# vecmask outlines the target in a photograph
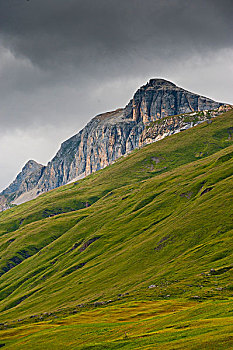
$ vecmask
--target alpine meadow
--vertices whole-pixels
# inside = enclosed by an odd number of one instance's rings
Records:
[[[129,156],[120,158],[113,164],[78,181],[58,188],[42,195],[33,200],[0,213],[1,225],[1,344],[10,349],[140,349],[187,349],[229,349],[233,346],[232,323],[233,319],[232,248],[233,222],[232,218],[233,150],[232,128],[233,110],[194,127],[133,151]]]

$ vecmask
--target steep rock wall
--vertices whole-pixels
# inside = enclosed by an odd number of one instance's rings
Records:
[[[101,114],[95,117],[78,133],[63,143],[54,158],[50,161],[46,167],[33,165],[36,168],[30,174],[18,175],[15,181],[5,190],[0,195],[1,202],[5,203],[6,195],[11,200],[19,197],[23,193],[33,190],[33,193],[39,194],[65,184],[76,179],[81,176],[85,176],[110,164],[123,155],[127,154],[136,148],[158,140],[166,136],[193,126],[200,122],[206,120],[208,116],[204,114],[198,115],[193,112],[208,110],[216,110],[224,104],[190,92],[183,89],[168,81],[161,79],[151,79],[147,84],[139,88],[125,108],[110,112]],[[191,121],[187,119],[187,113],[194,113],[195,118]],[[172,118],[169,116],[177,116]]]

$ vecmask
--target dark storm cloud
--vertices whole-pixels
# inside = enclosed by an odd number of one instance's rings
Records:
[[[17,54],[28,57],[32,62],[44,67],[61,65],[65,62],[81,67],[101,61],[107,62],[126,56],[155,54],[163,56],[173,52],[177,53],[183,50],[209,50],[232,46],[233,42],[231,10],[233,6],[231,0],[160,0],[56,0],[0,0],[0,11],[1,36],[7,46]]]
[[[5,127],[23,127],[46,123],[63,122],[65,116],[69,116],[71,122],[78,119],[81,125],[94,114],[119,105],[121,95],[117,83],[121,82],[119,86],[125,94],[124,104],[130,98],[136,87],[150,77],[162,74],[165,78],[169,78],[171,72],[178,71],[180,63],[192,62],[193,67],[188,69],[191,78],[196,62],[233,47],[233,22],[231,16],[232,0],[89,0],[0,0],[0,94],[3,101],[0,109],[1,130]],[[103,90],[102,97],[99,91],[100,85]],[[116,93],[114,86],[118,88]]]

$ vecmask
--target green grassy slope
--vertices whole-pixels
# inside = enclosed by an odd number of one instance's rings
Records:
[[[2,337],[14,347],[14,339],[19,346],[20,334],[32,334],[27,348],[36,348],[37,339],[32,333],[44,334],[49,345],[49,327],[53,328],[54,335],[63,345],[66,340],[54,323],[54,317],[62,317],[72,312],[78,303],[87,308],[83,323],[74,317],[67,319],[68,324],[61,325],[72,333],[78,331],[85,343],[92,344],[94,340],[86,337],[87,318],[92,323],[95,316],[97,325],[87,326],[99,335],[97,328],[105,325],[107,334],[114,333],[109,339],[114,342],[108,348],[150,348],[159,338],[154,333],[148,344],[142,335],[148,332],[164,332],[164,328],[175,323],[176,317],[174,313],[164,315],[164,321],[153,314],[150,305],[165,305],[170,302],[173,311],[180,302],[187,306],[187,311],[179,310],[177,323],[189,320],[192,327],[190,337],[197,336],[196,344],[206,341],[201,321],[211,316],[213,324],[213,343],[219,341],[219,349],[224,348],[226,342],[221,340],[230,322],[222,312],[223,308],[231,310],[233,290],[232,238],[233,228],[233,206],[232,202],[233,176],[233,112],[229,112],[214,119],[211,124],[205,123],[181,133],[177,134],[133,152],[128,157],[122,158],[112,165],[76,183],[61,187],[43,195],[32,201],[6,211],[0,214],[0,309],[2,322],[23,318],[23,323],[17,331],[4,330]],[[122,333],[125,328],[125,317],[124,308],[130,308],[132,303],[135,310],[135,320],[129,319],[136,340],[122,339]],[[181,348],[183,327],[181,323],[179,330],[169,330],[169,337],[175,341],[181,339],[176,348]],[[106,317],[115,307],[121,315],[112,324]],[[93,302],[106,302],[97,313],[93,308]],[[23,325],[33,319],[41,322],[40,327]],[[223,323],[225,330],[217,335],[216,326]],[[98,343],[106,341],[105,335],[101,333]],[[164,348],[168,337],[161,335]],[[141,311],[141,301],[146,308],[148,312]],[[202,313],[196,321],[196,312]],[[72,343],[69,348],[78,348]],[[41,314],[51,312],[51,316]],[[142,344],[137,343],[143,337]],[[38,315],[30,319],[30,315]],[[106,303],[111,298],[111,304]],[[119,334],[115,331],[119,327]]]
[[[191,349],[195,350],[204,349],[232,349],[233,345],[232,328],[232,302],[224,301],[197,303],[180,300],[171,300],[167,301],[134,301],[104,308],[98,308],[81,312],[77,315],[70,316],[65,318],[46,321],[41,321],[31,324],[5,330],[0,332],[1,339],[0,344],[4,344],[8,350],[36,350],[47,350],[80,349],[85,350],[122,349],[126,350],[139,349],[171,349]]]

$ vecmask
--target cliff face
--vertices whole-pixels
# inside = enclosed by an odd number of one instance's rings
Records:
[[[36,187],[45,167],[43,165],[39,164],[33,160],[29,160],[25,165],[22,170],[17,176],[15,180],[3,191],[1,192],[0,197],[0,210],[7,209],[12,202],[21,195],[26,192],[28,192]]]
[[[62,185],[72,180],[81,175],[85,176],[93,172],[103,168],[111,163],[121,156],[138,146],[140,136],[144,128],[143,123],[138,123],[126,117],[124,108],[116,111],[99,115],[90,121],[85,128],[76,135],[63,143],[59,151],[46,168],[39,182],[39,188],[43,191]]]
[[[173,133],[195,125],[207,119],[212,115],[198,112],[206,110],[216,110],[223,104],[187,91],[166,80],[160,79],[151,79],[148,83],[140,88],[125,108],[99,115],[94,118],[78,133],[63,143],[56,155],[46,167],[37,164],[32,165],[30,173],[25,174],[24,170],[18,175],[16,179],[1,195],[12,195],[16,198],[20,196],[24,192],[33,190],[36,195],[67,183],[79,177],[85,176],[110,164],[123,155],[128,153],[137,147],[140,147],[148,143],[153,142]],[[175,115],[183,115],[178,117],[168,118]],[[187,113],[193,114],[188,117]]]
[[[192,112],[218,108],[221,104],[205,97],[189,92],[168,81],[161,79],[151,79],[146,85],[141,87],[135,94],[132,100],[128,105],[129,111],[134,121],[143,121],[144,123],[157,120],[169,116]]]

